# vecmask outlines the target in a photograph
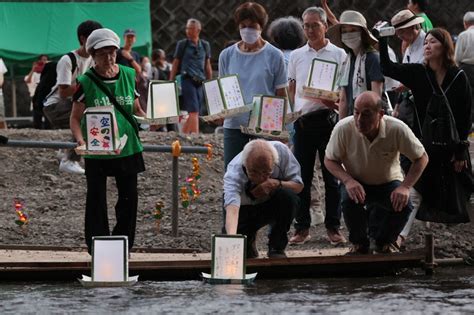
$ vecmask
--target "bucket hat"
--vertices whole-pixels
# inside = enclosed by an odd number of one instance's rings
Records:
[[[414,14],[411,10],[406,9],[401,11],[400,11],[392,17],[391,22],[392,25],[396,30],[406,28],[423,23],[425,21],[423,17],[418,16]]]
[[[363,15],[359,12],[350,10],[346,10],[341,14],[339,23],[330,27],[327,32],[328,37],[332,43],[340,47],[343,47],[343,44],[341,40],[341,29],[343,25],[358,26],[362,28],[362,32],[366,34],[370,44],[374,45],[378,43],[378,41],[370,32],[367,27],[367,22]]]

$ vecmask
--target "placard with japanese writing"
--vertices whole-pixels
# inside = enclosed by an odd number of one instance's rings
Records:
[[[315,58],[312,62],[311,70],[308,79],[307,86],[313,88],[329,91],[333,91],[335,87],[337,77],[338,65],[336,62]]]
[[[204,85],[204,92],[206,99],[207,106],[209,115],[213,115],[221,113],[225,108],[225,104],[223,98],[221,94],[221,90],[219,84],[219,82],[216,78],[215,80],[211,80],[204,82],[203,87]]]
[[[237,75],[231,75],[219,78],[219,81],[224,98],[225,106],[226,104],[226,109],[232,109],[241,107],[245,105],[244,99],[242,93],[239,81]]]
[[[215,79],[206,81],[203,83],[204,87],[204,93],[206,101],[206,105],[208,110],[208,115],[200,118],[206,121],[210,121],[238,115],[251,110],[251,108],[245,104],[238,77],[237,75],[228,75]]]
[[[220,279],[244,279],[246,270],[245,260],[246,248],[246,236],[242,235],[213,235],[212,240],[212,277]]]
[[[86,141],[86,149],[89,151],[116,151],[120,146],[120,140],[113,106],[102,106],[98,107],[91,107],[86,109],[84,113],[86,129],[86,133],[85,137]]]

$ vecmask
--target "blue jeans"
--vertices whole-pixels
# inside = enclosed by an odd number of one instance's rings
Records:
[[[361,183],[366,193],[365,204],[357,204],[350,198],[344,185],[341,185],[341,204],[345,222],[349,231],[349,240],[354,244],[361,245],[365,247],[369,247],[369,237],[375,240],[377,245],[380,246],[395,242],[399,234],[402,230],[408,219],[409,215],[413,208],[410,199],[405,207],[399,212],[394,211],[390,198],[391,193],[402,183],[396,180],[385,184],[377,185],[366,185]]]
[[[299,194],[301,200],[301,204],[296,216],[295,228],[297,231],[309,228],[311,223],[310,209],[311,197],[311,190],[314,172],[315,159],[317,152],[321,163],[321,167],[325,188],[325,228],[338,229],[340,225],[341,212],[339,203],[340,197],[339,185],[338,181],[327,169],[324,164],[325,151],[334,125],[328,120],[330,111],[323,110],[302,117],[294,123],[295,133],[294,138],[294,154],[301,167],[301,174],[304,185],[303,191]]]
[[[288,242],[287,232],[289,231],[295,212],[299,205],[299,197],[291,190],[285,188],[281,188],[275,192],[269,200],[263,203],[256,205],[242,205],[239,210],[239,215],[237,233],[246,235],[248,244],[249,244],[255,239],[257,231],[264,226],[269,224],[271,228],[269,234],[269,240],[268,245],[269,249],[284,250]]]

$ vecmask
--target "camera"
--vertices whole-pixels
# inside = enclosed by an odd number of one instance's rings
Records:
[[[392,26],[387,22],[378,22],[374,27],[372,31],[373,34],[377,37],[387,37],[395,35],[395,28]]]

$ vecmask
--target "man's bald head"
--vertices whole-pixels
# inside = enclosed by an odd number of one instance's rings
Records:
[[[355,101],[355,106],[356,108],[359,104],[359,107],[364,106],[364,108],[370,108],[370,109],[378,112],[379,111],[383,110],[383,102],[380,96],[376,93],[372,91],[365,91],[358,96]]]
[[[254,162],[259,162],[267,160],[271,160],[271,163],[278,163],[278,155],[275,149],[271,143],[265,140],[259,139],[255,139],[257,140],[253,140],[246,144],[242,152],[242,161],[244,166],[248,166],[249,163]]]
[[[354,120],[358,131],[368,138],[371,142],[378,135],[380,123],[382,119],[384,113],[383,108],[383,102],[378,94],[371,91],[367,91],[362,93],[356,98],[354,108]]]

